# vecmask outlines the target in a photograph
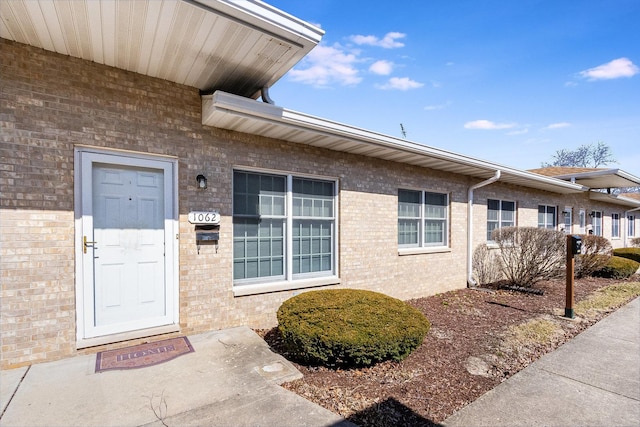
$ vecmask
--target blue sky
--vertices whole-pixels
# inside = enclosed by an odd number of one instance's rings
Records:
[[[601,141],[609,145],[619,163],[612,166],[640,176],[640,0],[367,0],[266,0],[269,4],[324,29],[326,33],[318,47],[270,89],[270,95],[279,106],[402,138],[401,123],[408,140],[522,169],[538,168],[559,149],[574,149],[581,145]]]

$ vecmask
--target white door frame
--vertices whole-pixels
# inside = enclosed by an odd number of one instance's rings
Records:
[[[74,154],[75,230],[76,300],[76,330],[77,348],[80,348],[175,331],[179,330],[179,255],[178,234],[179,227],[178,212],[177,172],[178,163],[176,158],[97,149],[90,147],[76,147]],[[85,255],[83,237],[91,235],[84,227],[91,223],[90,217],[83,220],[83,204],[92,203],[82,197],[86,190],[82,175],[88,173],[82,168],[91,168],[93,162],[130,166],[158,166],[170,172],[165,175],[165,263],[167,324],[160,326],[114,334],[96,335],[89,325],[93,311],[90,305],[93,297],[93,284],[85,283],[84,278],[88,268],[92,268],[93,258],[89,250]]]

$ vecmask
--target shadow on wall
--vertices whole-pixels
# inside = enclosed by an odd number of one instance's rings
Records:
[[[424,418],[392,397],[356,413],[349,417],[347,420],[361,426],[383,426],[396,427],[400,426],[425,427],[444,427],[443,425]],[[342,427],[341,423],[336,425]]]

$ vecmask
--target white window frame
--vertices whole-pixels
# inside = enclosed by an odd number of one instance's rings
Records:
[[[579,212],[579,233],[582,234],[586,234],[586,210],[584,209],[580,209]]]
[[[551,205],[547,205],[539,204],[538,207],[538,228],[556,229],[557,225],[557,214],[558,210],[557,206]],[[551,210],[553,210],[553,220],[552,224],[547,224],[547,217]],[[540,219],[540,208],[544,208],[543,219],[541,223]]]
[[[572,214],[572,208],[567,206],[566,206],[562,212],[563,218],[563,225],[565,234],[571,234],[572,232],[573,221]]]
[[[614,239],[618,239],[621,237],[620,230],[620,214],[618,213],[612,213],[611,216],[611,238]]]
[[[402,217],[398,215],[398,221],[405,219],[409,219],[418,221],[418,239],[417,243],[399,244],[399,230],[398,233],[398,244],[400,252],[407,253],[416,248],[427,250],[438,249],[449,249],[450,215],[450,197],[449,193],[427,190],[419,190],[402,188],[398,190],[398,207],[400,203],[399,197],[400,191],[419,193],[420,197],[419,202],[420,208],[418,217]],[[444,214],[444,218],[432,218],[428,217],[426,200],[427,194],[433,194],[445,197]],[[443,230],[443,241],[439,242],[431,243],[426,242],[426,227],[425,225],[428,220],[444,221]]]
[[[635,237],[635,215],[627,215],[627,237]]]
[[[601,211],[593,210],[592,213],[591,221],[592,225],[593,235],[599,236],[603,236],[603,212]]]
[[[518,207],[516,201],[512,200],[494,199],[487,199],[487,218],[486,222],[487,240],[488,243],[495,243],[495,241],[491,240],[489,230],[489,223],[496,223],[496,221],[498,225],[497,230],[506,226],[517,226],[517,213]],[[498,214],[498,220],[489,220],[489,203],[492,201],[497,201],[499,205]],[[513,221],[505,221],[503,218],[503,212],[505,212],[502,205],[506,203],[513,203]],[[506,225],[504,224],[512,222],[513,224]]]
[[[277,176],[285,177],[285,210],[284,277],[266,277],[232,280],[232,287],[234,296],[242,296],[327,285],[340,284],[338,273],[339,259],[339,182],[337,178],[316,175],[295,173],[239,166],[232,169],[232,182],[235,172]],[[293,182],[294,178],[333,182],[333,217],[331,217],[333,232],[331,271],[324,273],[293,274]],[[234,192],[232,184],[232,196]]]

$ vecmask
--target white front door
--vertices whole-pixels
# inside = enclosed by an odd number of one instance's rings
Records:
[[[83,307],[84,339],[173,324],[175,320],[174,296],[175,282],[173,275],[174,263],[173,239],[174,215],[173,162],[115,155],[85,152],[81,154],[81,202]]]

